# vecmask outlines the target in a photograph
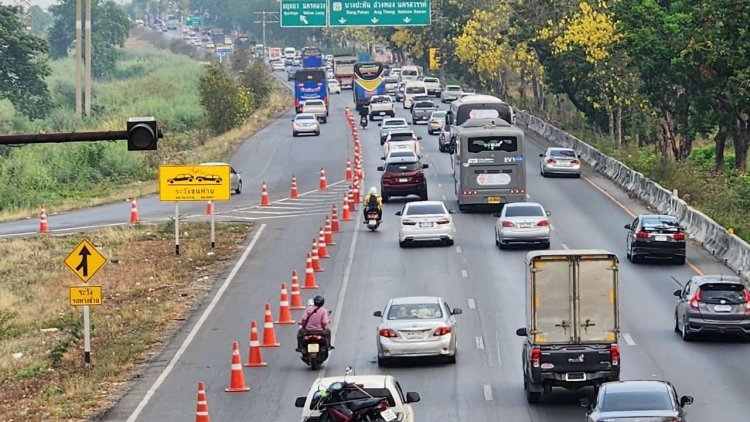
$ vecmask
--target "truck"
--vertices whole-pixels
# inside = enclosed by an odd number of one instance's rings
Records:
[[[210,30],[210,36],[211,40],[216,46],[224,44],[226,38],[223,29],[217,28]]]
[[[538,403],[543,394],[551,394],[553,386],[574,390],[592,385],[596,390],[602,383],[619,380],[621,363],[618,341],[619,333],[618,259],[615,254],[604,250],[550,250],[529,252],[526,257],[526,326],[518,329],[515,334],[525,338],[522,353],[525,397],[530,404]]]
[[[354,65],[357,61],[357,57],[349,54],[343,55],[334,55],[333,60],[334,77],[338,80],[342,88],[349,88],[353,89],[354,79]]]
[[[386,95],[376,95],[372,97],[371,96],[368,107],[368,112],[369,118],[372,122],[377,116],[386,117],[384,116],[395,117],[395,104],[392,100],[390,96]]]

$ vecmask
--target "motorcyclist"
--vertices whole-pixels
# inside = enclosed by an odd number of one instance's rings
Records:
[[[360,119],[360,123],[363,127],[367,127],[368,121],[369,111],[367,107],[361,107],[359,110]]]
[[[364,204],[363,209],[364,223],[367,224],[368,217],[369,211],[377,211],[379,220],[383,219],[382,218],[382,197],[378,195],[377,189],[373,185],[369,190],[367,195],[365,196],[363,204]]]
[[[297,335],[298,345],[298,351],[304,351],[303,339],[305,335],[312,331],[319,331],[326,339],[329,349],[333,350],[334,348],[331,343],[330,321],[329,316],[330,311],[323,307],[325,300],[322,296],[316,295],[308,305],[299,324],[300,328]]]

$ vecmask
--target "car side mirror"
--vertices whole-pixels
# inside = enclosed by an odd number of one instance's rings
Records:
[[[682,295],[682,290],[678,289],[673,292],[673,295],[677,297],[681,297]]]
[[[539,157],[544,157],[544,154],[541,154],[540,152]]]
[[[425,169],[429,168],[429,164],[422,164],[422,168]]]
[[[462,309],[460,308],[453,308],[451,314],[454,315],[458,315],[462,314]]]
[[[378,123],[378,126],[381,127],[382,127],[382,123]]]
[[[295,407],[299,408],[303,408],[304,406],[306,401],[306,397],[297,397],[295,400]]]
[[[685,395],[687,396],[682,396],[680,399],[680,405],[683,406],[690,405],[692,404],[694,400],[692,396],[689,396]]]
[[[456,212],[456,210],[454,209],[450,209],[448,210],[449,214],[455,214]]]
[[[380,158],[381,160],[385,160],[386,157],[385,156],[381,156]]]
[[[382,166],[378,166],[377,169],[377,171],[384,171],[384,167]],[[383,157],[382,159],[384,159]]]
[[[630,224],[626,224],[625,223],[624,228],[629,230],[631,229],[631,225]]]
[[[378,317],[382,317],[382,311],[375,311],[373,314],[373,316]]]
[[[527,329],[525,328],[520,328],[516,330],[516,335],[522,337],[526,337],[528,336]]]
[[[291,119],[292,122],[296,121],[294,120],[296,119]]]
[[[551,216],[551,212],[549,211],[547,211],[545,212],[547,216]]]
[[[419,137],[418,135],[417,140],[422,140],[423,139],[420,135]]]
[[[421,399],[419,393],[415,392],[407,392],[406,395],[406,403],[415,403],[420,401]]]
[[[402,212],[400,211],[398,211],[394,214],[397,216],[401,216],[402,214]]]
[[[581,407],[588,408],[591,406],[591,402],[590,399],[586,398],[582,398],[580,399],[579,400],[579,406]]]

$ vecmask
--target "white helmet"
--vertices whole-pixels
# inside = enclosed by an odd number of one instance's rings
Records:
[[[369,189],[369,193],[370,195],[374,195],[377,194],[377,190],[374,186]]]

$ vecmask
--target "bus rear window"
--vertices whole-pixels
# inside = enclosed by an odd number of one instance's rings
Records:
[[[473,153],[490,152],[494,151],[515,152],[518,150],[518,142],[517,138],[508,136],[497,136],[495,137],[483,137],[469,138],[467,142],[468,152]]]

